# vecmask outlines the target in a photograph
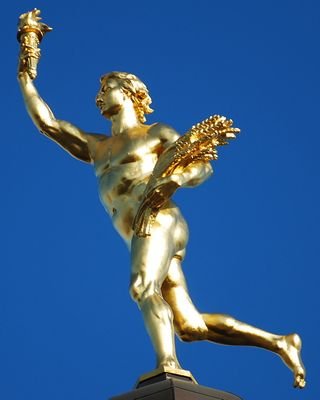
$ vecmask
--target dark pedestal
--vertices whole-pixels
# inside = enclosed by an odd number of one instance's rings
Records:
[[[137,388],[127,393],[113,397],[110,400],[178,400],[241,400],[241,398],[236,395],[196,384],[190,377],[176,375],[171,373],[164,372],[138,383]]]

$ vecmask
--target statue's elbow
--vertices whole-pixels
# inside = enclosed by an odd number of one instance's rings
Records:
[[[55,137],[58,133],[59,131],[56,121],[49,119],[45,119],[35,116],[35,118],[33,118],[33,120],[39,131],[47,136],[51,137]]]
[[[208,161],[207,163],[206,163],[202,165],[200,174],[195,178],[197,178],[196,183],[197,181],[196,185],[198,185],[200,184],[209,178],[213,173],[213,169]]]

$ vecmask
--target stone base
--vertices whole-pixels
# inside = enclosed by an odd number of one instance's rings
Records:
[[[110,400],[185,400],[241,400],[241,398],[230,393],[198,385],[189,371],[179,370],[171,370],[163,367],[161,370],[156,370],[148,374],[142,376],[139,380],[136,388],[130,392],[117,396],[111,398]]]

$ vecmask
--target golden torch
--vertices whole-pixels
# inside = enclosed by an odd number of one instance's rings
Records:
[[[17,38],[21,46],[19,68],[19,72],[27,72],[31,79],[35,79],[37,75],[37,67],[40,57],[40,53],[39,44],[45,34],[53,29],[46,24],[39,22],[41,19],[40,14],[40,10],[35,9],[22,15],[19,17]]]

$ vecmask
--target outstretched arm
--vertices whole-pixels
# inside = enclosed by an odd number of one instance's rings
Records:
[[[52,111],[38,93],[33,81],[37,74],[37,66],[40,56],[40,50],[38,46],[44,34],[52,29],[45,24],[40,23],[40,11],[36,9],[32,11],[21,15],[18,28],[18,39],[21,45],[19,59],[18,78],[27,110],[31,118],[39,131],[53,140],[57,143],[73,156],[81,160],[89,163],[93,161],[89,149],[88,140],[92,140],[94,136],[86,134],[85,132],[68,122],[56,119]]]
[[[39,95],[35,86],[34,85],[32,80],[27,72],[19,72],[19,82],[27,110],[36,127],[44,134],[57,143],[73,156],[85,162],[92,162],[91,156],[89,151],[88,142],[88,135],[80,129],[68,122],[56,119],[53,113],[49,107]]]

